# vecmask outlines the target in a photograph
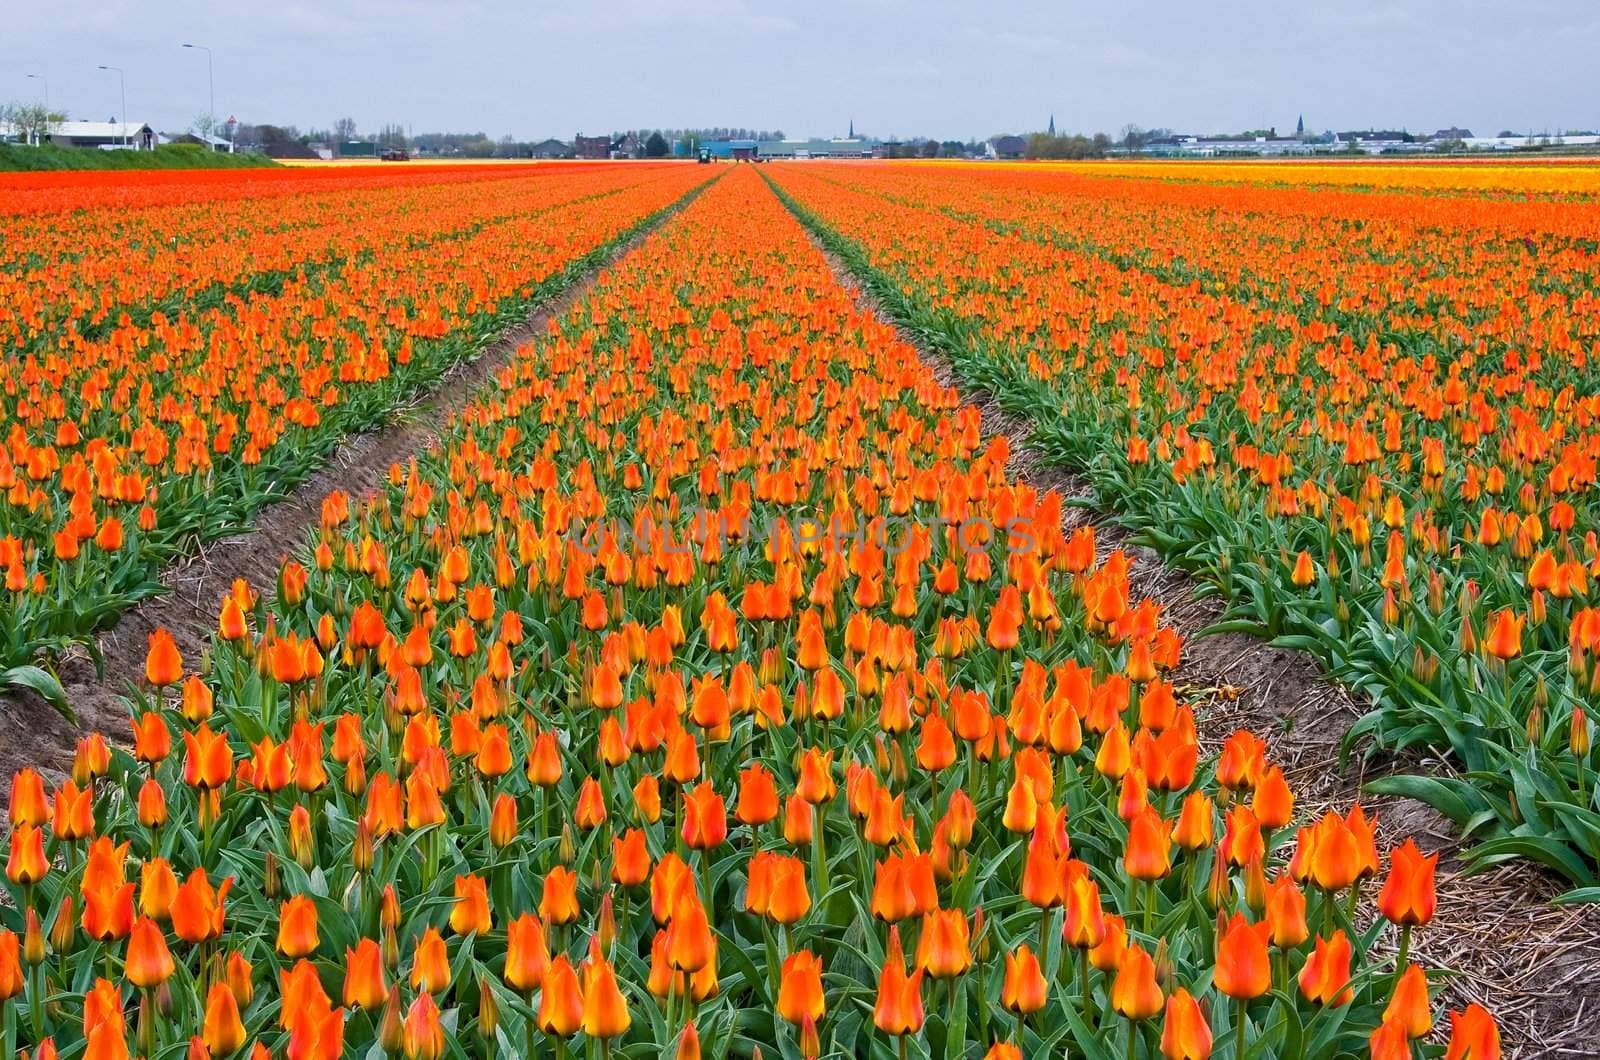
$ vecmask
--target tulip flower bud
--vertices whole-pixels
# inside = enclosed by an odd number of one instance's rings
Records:
[[[570,866],[575,859],[576,853],[575,841],[570,824],[564,824],[558,849],[558,860],[561,864]]]
[[[364,816],[358,822],[355,838],[352,847],[351,859],[353,868],[359,873],[370,873],[374,863],[374,844],[371,829]]]
[[[398,984],[393,984],[380,1016],[377,1036],[380,1047],[390,1056],[398,1055],[404,1047],[405,1040],[401,994]]]
[[[1526,721],[1526,737],[1530,744],[1536,745],[1541,741],[1543,733],[1543,712],[1542,705],[1536,698],[1529,711]]]
[[[602,951],[609,953],[618,931],[611,891],[608,890],[603,897],[598,918],[597,934]],[[599,867],[598,860],[595,867]]]
[[[478,1023],[477,1032],[487,1043],[495,1040],[499,1016],[498,1006],[494,998],[493,992],[486,977],[480,975],[478,983],[479,993]]]
[[[304,805],[296,805],[291,812],[289,822],[289,845],[291,854],[296,862],[303,868],[309,870],[312,866],[314,859],[314,840],[309,812]]]
[[[253,968],[250,961],[244,957],[242,953],[236,951],[229,956],[226,965],[226,982],[235,999],[238,1006],[241,1010],[248,1007],[253,997]]]
[[[264,858],[263,885],[263,895],[270,900],[274,900],[281,894],[281,885],[280,870],[275,851],[268,850]]]
[[[803,1056],[808,1060],[812,1060],[820,1055],[820,1040],[817,1026],[814,1019],[809,1014],[804,1017],[802,1025],[799,1044]]]
[[[46,949],[42,930],[35,910],[30,907],[26,913],[26,924],[22,949],[23,960],[31,967],[39,965],[46,957]]]
[[[975,959],[980,963],[987,962],[992,955],[993,946],[990,934],[985,930],[986,922],[984,910],[980,905],[974,912],[971,931],[974,942]]]
[[[1207,888],[1207,903],[1212,910],[1220,911],[1231,893],[1230,882],[1226,865],[1226,860],[1219,851],[1213,859],[1212,871]]]
[[[891,760],[890,776],[896,787],[904,787],[909,777],[909,768],[899,743],[891,743],[889,752]]]
[[[383,964],[391,973],[399,967],[400,951],[396,929],[392,926],[386,925],[382,929],[381,947]]]
[[[65,955],[71,952],[74,946],[76,930],[76,920],[74,914],[74,904],[71,895],[63,896],[52,930],[50,938],[51,949],[58,955]]]
[[[1571,714],[1569,729],[1569,747],[1573,755],[1580,759],[1584,758],[1588,755],[1591,744],[1591,737],[1586,715],[1581,707],[1575,707]]]
[[[1171,956],[1167,938],[1163,935],[1159,940],[1153,958],[1153,962],[1157,981],[1165,995],[1170,993],[1175,985],[1175,964]]]
[[[393,884],[385,885],[381,900],[381,915],[380,922],[383,927],[393,929],[398,926],[400,919],[400,905]]]
[[[154,992],[155,1010],[164,1018],[170,1018],[174,1005],[169,982],[163,981]]]
[[[1246,904],[1258,918],[1265,909],[1267,885],[1262,859],[1259,855],[1252,855],[1245,867],[1245,894]]]

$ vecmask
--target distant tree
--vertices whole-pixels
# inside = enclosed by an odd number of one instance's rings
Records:
[[[1130,153],[1141,149],[1145,144],[1145,132],[1140,126],[1131,123],[1123,126],[1120,136],[1120,143]]]
[[[1097,133],[1092,139],[1079,134],[1051,136],[1045,133],[1035,133],[1028,137],[1024,155],[1028,159],[1082,159],[1103,157],[1111,145],[1110,137],[1103,133]]]
[[[937,141],[930,139],[922,143],[920,152],[922,157],[929,159],[938,157],[940,145]]]
[[[209,142],[210,137],[216,129],[218,124],[214,115],[208,112],[203,112],[196,115],[190,125],[190,130],[198,137]]]
[[[964,156],[967,152],[965,145],[958,141],[945,141],[939,145],[938,157],[947,158],[959,158]]]
[[[377,137],[377,142],[380,150],[387,150],[391,149],[404,150],[409,147],[409,139],[406,135],[403,126],[396,123],[382,125]]]
[[[666,139],[659,130],[651,133],[645,142],[645,156],[652,158],[663,158],[669,154],[670,148]]]
[[[341,117],[334,122],[333,129],[333,137],[340,142],[354,141],[358,139],[358,128],[354,119],[349,117]]]
[[[48,137],[53,127],[66,119],[65,114],[51,110],[40,103],[7,103],[0,111],[0,122],[8,123],[15,129],[16,135],[28,144],[37,145]]]

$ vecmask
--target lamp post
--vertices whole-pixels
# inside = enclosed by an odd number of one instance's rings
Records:
[[[125,71],[119,67],[100,64],[97,69],[119,73],[119,87],[121,102],[121,128],[123,144],[127,146],[126,111],[125,82]]]
[[[207,58],[208,78],[208,108],[207,115],[213,122],[215,118],[214,83],[214,74],[212,50],[208,46],[191,43],[185,43],[180,46],[186,49],[204,50]]]
[[[48,130],[49,98],[49,84],[47,75],[28,73],[25,78],[41,80],[44,87],[44,101],[46,130]],[[37,147],[40,135],[36,130],[29,133],[29,137]]]

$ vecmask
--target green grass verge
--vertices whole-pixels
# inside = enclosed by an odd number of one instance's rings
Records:
[[[44,145],[36,147],[18,144],[0,144],[0,172],[72,170],[233,169],[275,167],[278,163],[260,154],[229,154],[209,151],[196,144],[174,144],[160,146],[151,151],[112,151]]]

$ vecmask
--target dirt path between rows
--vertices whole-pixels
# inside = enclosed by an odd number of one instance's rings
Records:
[[[187,666],[193,671],[209,641],[224,594],[236,578],[243,577],[259,592],[272,593],[282,558],[299,547],[320,520],[322,500],[331,492],[342,489],[355,499],[382,488],[392,463],[401,462],[435,442],[439,429],[514,358],[517,348],[543,332],[549,319],[559,316],[585,295],[605,269],[637,246],[690,200],[687,196],[614,249],[471,360],[458,363],[432,389],[392,412],[382,426],[347,437],[324,464],[284,497],[258,512],[249,530],[215,542],[165,569],[159,579],[166,591],[129,609],[97,639],[105,660],[103,679],[84,654],[63,659],[59,673],[69,702],[79,717],[76,728],[42,700],[29,694],[0,695],[0,783],[7,787],[15,770],[30,765],[40,769],[52,787],[70,764],[78,738],[96,730],[122,743],[131,736],[124,694],[143,675],[149,635],[160,627],[173,633]]]
[[[1092,524],[1101,557],[1120,547],[1132,557],[1131,596],[1152,598],[1161,605],[1163,621],[1184,636],[1183,660],[1172,678],[1182,698],[1193,705],[1202,745],[1213,748],[1237,728],[1248,728],[1267,740],[1272,760],[1282,766],[1297,797],[1297,818],[1306,822],[1330,808],[1343,813],[1359,799],[1376,816],[1380,850],[1413,837],[1426,853],[1439,852],[1438,907],[1434,922],[1413,936],[1413,955],[1429,969],[1449,972],[1443,998],[1454,1009],[1476,1000],[1492,1011],[1502,1027],[1506,1055],[1520,1058],[1597,1055],[1585,1017],[1600,1010],[1600,905],[1553,907],[1548,901],[1567,886],[1532,863],[1515,863],[1471,877],[1462,876],[1458,841],[1448,820],[1415,800],[1360,795],[1363,782],[1397,769],[1384,761],[1339,763],[1339,742],[1362,710],[1343,687],[1323,677],[1312,659],[1237,633],[1196,638],[1195,634],[1221,617],[1221,602],[1200,592],[1201,585],[1191,574],[1166,566],[1152,549],[1130,543],[1130,533],[1093,506],[1068,508],[1063,517],[1064,530]],[[896,331],[946,385],[955,386],[966,402],[979,408],[986,435],[1005,435],[1012,442],[1011,474],[1040,489],[1053,489],[1081,503],[1095,500],[1092,487],[1050,460],[1032,445],[1029,421],[1003,412],[987,393],[962,386],[947,359],[896,324]],[[879,319],[895,324],[895,317],[807,230],[840,284]],[[1445,773],[1451,768],[1443,761],[1404,762],[1406,770]],[[1397,937],[1391,929],[1377,945],[1392,954]],[[1369,903],[1377,888],[1368,885],[1366,917],[1376,916]]]

